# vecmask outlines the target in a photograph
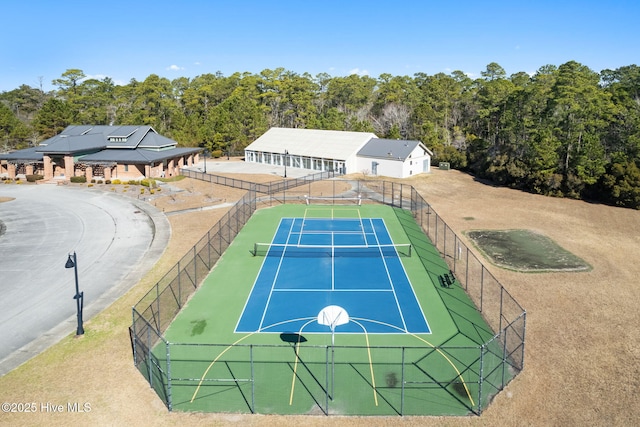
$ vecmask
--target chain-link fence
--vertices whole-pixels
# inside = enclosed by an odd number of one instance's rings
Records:
[[[189,410],[213,412],[381,415],[446,415],[468,413],[480,414],[499,391],[523,369],[526,312],[489,271],[471,249],[456,235],[411,185],[386,181],[328,179],[322,174],[305,179],[278,181],[268,184],[261,184],[183,170],[190,177],[249,190],[245,195],[133,308],[133,320],[130,330],[134,362],[169,409],[184,410],[186,402],[190,402]],[[426,235],[435,247],[493,332],[493,337],[477,346],[372,347],[304,346],[304,356],[295,358],[297,367],[292,367],[293,344],[280,346],[215,343],[203,345],[169,343],[163,336],[167,328],[257,208],[283,203],[381,203],[409,212],[415,221],[403,220],[410,239]],[[273,400],[273,390],[286,389],[282,381],[300,385],[305,391],[301,402],[278,406]],[[461,334],[473,335],[475,325],[457,320],[457,326]],[[375,400],[375,405],[361,406],[351,401],[361,399]],[[191,377],[190,372],[206,372],[206,380]],[[369,363],[355,363],[365,352],[369,352]],[[195,388],[205,390],[197,399],[189,395]],[[344,379],[353,377],[362,379],[341,384]],[[452,399],[458,404],[454,411],[448,402]],[[217,366],[208,373],[214,359]],[[421,259],[429,272],[426,257]]]

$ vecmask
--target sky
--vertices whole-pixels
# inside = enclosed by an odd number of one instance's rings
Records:
[[[463,72],[475,79],[492,62],[498,63],[509,75],[519,72],[534,73],[544,65],[559,65],[574,60],[597,72],[640,63],[639,0],[582,1],[568,0],[493,1],[373,0],[280,0],[276,1],[232,0],[79,1],[75,0],[3,0],[0,15],[0,92],[13,90],[24,84],[47,91],[57,88],[51,83],[69,69],[80,69],[89,78],[110,78],[117,84],[127,84],[133,79],[141,81],[153,74],[170,79],[220,72],[225,76],[238,72],[259,73],[266,69],[283,68],[298,74],[341,76],[356,74],[375,78],[386,73],[395,76]]]

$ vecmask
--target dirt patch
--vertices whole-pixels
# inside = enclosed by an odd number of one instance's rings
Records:
[[[11,197],[0,197],[0,203],[5,202],[11,201],[15,199]]]
[[[528,274],[497,268],[487,261],[486,266],[527,311],[527,335],[524,371],[492,403],[480,417],[449,418],[437,417],[412,417],[274,416],[227,414],[169,413],[146,381],[133,365],[128,330],[131,320],[131,308],[204,234],[226,212],[226,208],[171,214],[172,237],[165,253],[156,266],[138,285],[98,316],[85,323],[85,337],[78,339],[68,338],[0,379],[0,402],[35,402],[37,413],[0,413],[0,425],[139,425],[348,426],[390,425],[417,426],[463,425],[492,426],[602,425],[613,426],[635,425],[640,416],[637,394],[640,390],[640,332],[637,309],[640,298],[640,263],[636,261],[640,215],[635,211],[565,199],[550,198],[487,185],[456,171],[433,170],[431,174],[407,179],[469,247],[474,247],[464,233],[470,229],[528,229],[545,235],[592,266],[592,271],[578,274],[562,272]],[[69,402],[88,402],[92,411],[83,413],[49,413],[39,408],[48,402],[65,405]],[[193,185],[193,195],[180,202],[155,198],[156,206],[184,210],[190,200],[200,197],[203,204],[206,189],[198,190],[199,184],[186,182],[179,185]]]

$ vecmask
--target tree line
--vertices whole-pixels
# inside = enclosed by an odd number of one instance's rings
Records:
[[[151,125],[160,133],[186,146],[198,146],[214,151],[239,152],[271,127],[305,128],[372,132],[383,138],[420,140],[434,152],[434,163],[449,162],[451,166],[499,184],[539,194],[594,200],[625,207],[640,209],[640,67],[632,65],[598,73],[575,61],[570,61],[559,66],[545,65],[532,75],[522,72],[508,76],[500,64],[490,63],[478,78],[473,79],[459,71],[429,75],[419,72],[412,77],[383,74],[376,78],[354,75],[337,77],[322,73],[315,76],[300,74],[281,68],[254,73],[204,74],[190,79],[183,77],[171,80],[151,74],[143,82],[132,79],[127,85],[116,85],[109,77],[101,80],[88,78],[81,69],[70,69],[52,82],[57,89],[47,93],[27,85],[0,94],[0,152],[37,145],[72,124]]]

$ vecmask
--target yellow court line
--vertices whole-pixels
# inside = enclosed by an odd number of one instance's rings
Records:
[[[359,322],[353,319],[350,320],[357,324],[363,329],[365,337],[369,362],[371,379],[372,383],[374,398],[375,406],[378,406],[377,392],[374,373],[372,360],[370,348],[370,344],[367,331],[365,327]]]
[[[465,381],[460,372],[455,365],[449,358],[446,354],[445,354],[438,348],[426,340],[410,332],[409,334],[422,341],[434,349],[453,367],[456,372],[458,377],[462,382],[468,397],[472,405],[475,406],[475,403],[472,397]]]
[[[460,372],[454,363],[450,360],[448,356],[438,348],[426,340],[413,333],[408,332],[404,331],[408,334],[418,339],[426,344],[438,352],[453,368],[456,372],[458,377],[462,382],[468,397],[472,405],[475,406],[475,403],[471,395],[467,385],[465,381]],[[381,322],[375,322],[379,323],[402,330],[396,326]],[[366,329],[358,322],[352,318],[350,319],[362,327],[366,335]]]
[[[190,403],[194,403],[193,402],[206,376],[209,371],[213,366],[227,351],[240,342],[245,339],[260,331],[255,331],[241,338],[223,350],[211,363],[207,368],[202,376],[194,393],[191,399]]]
[[[295,352],[296,356],[294,364],[294,367],[292,381],[290,396],[290,400],[289,404],[292,405],[294,391],[295,385],[295,380],[297,376],[297,367],[299,359],[299,352],[300,340],[302,337],[302,332],[304,328],[311,323],[312,323],[316,320],[310,320],[302,325],[298,333],[298,341],[296,344]]]
[[[369,362],[371,379],[372,379],[373,392],[374,396],[375,406],[378,406],[378,402],[377,395],[375,379],[373,368],[372,360],[371,356],[370,345],[367,331],[365,330],[365,334],[367,349]]]
[[[291,388],[289,405],[291,406],[292,404],[295,386],[295,382],[297,375],[297,368],[299,357],[299,352],[298,354],[299,349],[300,341],[301,334],[299,334],[299,338],[297,344],[296,342],[295,352],[296,356],[294,364],[294,368],[293,372],[292,383]]]

